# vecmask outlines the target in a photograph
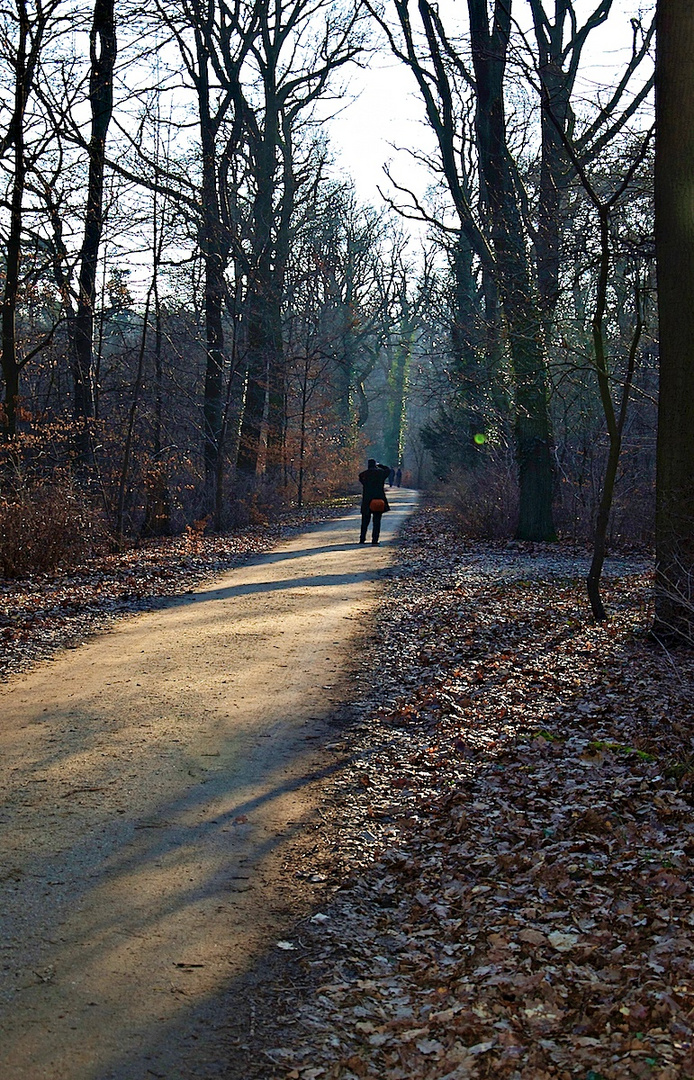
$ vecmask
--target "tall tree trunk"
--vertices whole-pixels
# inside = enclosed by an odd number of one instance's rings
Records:
[[[214,240],[212,240],[212,250],[207,249],[204,256],[205,282],[206,363],[205,370],[203,414],[204,432],[204,513],[213,513],[215,505],[219,459],[222,452],[221,437],[224,397],[224,334],[222,317],[225,287],[223,260],[219,252],[214,250]],[[214,233],[214,222],[206,223]]]
[[[255,161],[256,195],[253,208],[254,246],[252,268],[248,283],[249,305],[247,347],[248,351],[248,375],[237,463],[237,471],[248,478],[255,477],[258,467],[262,430],[269,380],[276,396],[276,368],[281,341],[277,341],[278,298],[276,294],[273,235],[275,178],[279,137],[278,114],[275,106],[267,104],[265,118],[265,127],[255,146]]]
[[[519,497],[520,509],[517,537],[526,540],[552,540],[556,538],[552,514],[553,478],[543,335],[537,304],[533,295],[524,232],[509,165],[506,138],[504,98],[504,79],[511,22],[510,0],[495,0],[493,26],[490,33],[487,0],[468,0],[473,60],[477,93],[476,127],[485,198],[490,210],[499,291],[508,331],[515,390],[515,435],[519,474]]]
[[[545,0],[530,0],[538,51],[538,71],[541,99],[541,152],[537,231],[535,247],[538,289],[545,334],[549,335],[552,328],[559,296],[559,274],[562,219],[561,210],[572,171],[565,152],[561,133],[566,132],[571,122],[570,101],[584,35],[574,32],[570,47],[565,44],[565,25],[572,11],[572,0],[556,0],[553,22],[548,15]],[[589,23],[608,17],[606,10],[604,15],[594,14]]]
[[[408,365],[409,367],[410,345],[409,341],[395,344],[390,360],[387,389],[386,412],[384,423],[384,461],[394,468],[402,463],[402,454],[404,438],[405,403]]]
[[[155,390],[152,467],[146,493],[145,519],[142,532],[148,536],[167,536],[171,534],[171,508],[169,487],[166,467],[163,458],[164,406],[163,332],[162,323],[162,309],[159,285],[159,274],[163,245],[163,225],[159,222],[158,199],[156,191],[153,197],[152,227],[153,231],[153,263],[152,294],[154,310],[154,382]]]
[[[466,467],[473,468],[481,461],[479,447],[475,441],[475,435],[484,432],[484,402],[492,382],[497,374],[499,361],[498,350],[490,347],[490,341],[483,342],[480,332],[482,320],[475,279],[473,273],[473,251],[468,239],[461,230],[458,237],[453,257],[454,297],[451,331],[451,348],[457,385],[456,389],[457,401],[456,415],[460,417],[460,448],[456,458]],[[486,344],[486,363],[482,363],[482,349]],[[485,271],[485,282],[491,282],[491,276]],[[495,330],[498,319],[494,318]]]
[[[139,406],[144,374],[145,354],[149,321],[149,315],[151,299],[151,286],[146,299],[138,356],[138,363],[126,428],[123,455],[118,493],[116,519],[116,541],[120,549],[123,545],[124,533],[126,500],[128,488],[131,456],[134,438],[136,414]]]
[[[402,464],[402,458],[408,372],[414,332],[405,288],[402,288],[400,301],[401,315],[398,339],[390,350],[390,360],[387,384],[387,391],[384,430],[384,440],[385,462],[395,469]]]
[[[458,235],[452,258],[454,291],[451,327],[451,351],[456,371],[465,381],[475,369],[478,363],[476,326],[477,319],[476,286],[473,274],[473,250],[465,234],[461,231]]]
[[[255,477],[257,472],[264,410],[267,386],[267,374],[266,359],[263,349],[263,336],[262,331],[263,313],[259,309],[259,298],[254,291],[249,296],[247,343],[246,385],[236,465],[239,474],[248,479]]]
[[[561,212],[570,171],[557,125],[565,128],[569,109],[568,97],[556,57],[547,57],[539,73],[546,93],[546,100],[543,104],[541,126],[541,157],[537,235],[535,244],[538,288],[545,333],[547,336],[552,328],[559,296],[559,280],[561,233]],[[552,116],[548,116],[548,109],[552,110]]]
[[[89,94],[92,122],[91,136],[88,149],[89,169],[84,235],[80,256],[77,308],[72,329],[74,405],[78,457],[82,464],[87,464],[91,458],[89,423],[94,414],[93,373],[93,340],[98,256],[103,228],[103,199],[106,137],[113,110],[113,77],[117,48],[114,11],[114,0],[95,0],[93,21],[90,36],[90,56],[91,64]]]
[[[345,268],[344,300],[337,300],[337,317],[340,321],[338,338],[339,346],[335,383],[340,442],[345,448],[353,445],[357,429],[368,417],[368,404],[360,391],[360,381],[357,374],[355,330],[355,242],[348,237]],[[336,284],[336,300],[338,296]]]
[[[281,466],[285,410],[285,393],[280,298],[274,269],[270,269],[263,257],[258,274],[249,284],[248,358],[247,381],[236,470],[247,477],[254,477],[258,469],[264,421],[267,425],[267,449],[266,464],[269,474],[274,474]]]
[[[689,0],[657,0],[656,119],[657,123],[655,188],[656,240],[660,334],[660,386],[658,420],[656,521],[656,599],[654,632],[659,638],[694,643],[694,202],[691,197],[694,160],[694,6]]]
[[[2,368],[5,387],[2,427],[6,437],[12,438],[16,435],[21,364],[17,349],[16,330],[16,313],[19,285],[21,247],[22,213],[26,169],[24,139],[24,119],[27,97],[27,45],[29,26],[25,0],[16,0],[19,19],[19,33],[17,53],[15,63],[15,82],[14,105],[9,134],[12,139],[14,154],[14,172],[10,205],[10,224],[6,250],[5,283],[2,312]]]
[[[291,232],[291,223],[294,211],[297,185],[294,170],[291,119],[284,115],[282,122],[282,137],[280,141],[282,156],[282,194],[277,223],[274,257],[273,284],[271,292],[272,346],[269,379],[267,469],[269,479],[277,482],[280,477],[285,457],[285,447],[287,420],[287,376],[285,365],[282,318],[282,306],[287,266],[290,254]]]
[[[276,296],[271,315],[273,321],[271,358],[268,374],[268,404],[266,473],[270,481],[277,482],[281,476],[285,444],[287,417],[287,398],[286,375],[284,364],[281,320],[280,297]]]
[[[217,181],[217,140],[218,122],[212,116],[208,66],[209,62],[209,45],[197,26],[195,31],[198,65],[197,88],[202,157],[202,195],[201,244],[204,266],[204,301],[206,348],[203,412],[203,443],[204,477],[203,513],[215,514],[217,487],[220,463],[224,399],[224,331],[222,318],[226,293],[225,269],[229,254],[229,246],[223,236]]]

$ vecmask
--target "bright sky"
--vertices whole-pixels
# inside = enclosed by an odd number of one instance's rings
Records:
[[[366,202],[379,202],[378,188],[390,187],[382,169],[389,161],[394,163],[394,176],[415,184],[419,190],[428,183],[424,170],[415,169],[411,156],[396,152],[393,146],[415,148],[434,141],[424,122],[424,112],[413,77],[406,67],[384,51],[371,65],[369,69],[354,76],[351,86],[355,95],[361,83],[360,95],[332,121],[330,127],[331,141],[345,170],[353,177],[359,197]]]

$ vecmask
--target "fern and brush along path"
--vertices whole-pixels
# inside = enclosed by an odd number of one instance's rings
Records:
[[[299,852],[333,761],[329,720],[334,704],[349,695],[348,664],[379,594],[379,576],[390,562],[389,543],[415,504],[413,494],[393,492],[393,511],[384,518],[381,549],[358,547],[358,511],[311,531],[184,597],[128,620],[79,648],[8,682],[0,699],[0,747],[3,763],[1,875],[0,1074],[4,1080],[98,1080],[163,1076],[171,1080],[218,1074],[205,1048],[208,1036],[234,1008],[232,982],[285,933],[302,901],[296,877],[283,870],[290,852]]]

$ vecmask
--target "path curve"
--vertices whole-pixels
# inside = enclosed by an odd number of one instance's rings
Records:
[[[394,511],[384,516],[381,547],[357,546],[357,512],[311,530],[189,595],[128,619],[74,651],[67,651],[3,686],[0,701],[0,751],[2,758],[0,869],[0,1077],[4,1080],[142,1080],[153,1075],[175,1080],[223,1074],[224,1063],[206,1060],[206,1030],[223,1025],[229,988],[282,931],[284,884],[280,868],[289,843],[310,821],[331,762],[329,717],[335,703],[348,698],[347,664],[379,593],[379,575],[389,563],[393,537],[417,501],[413,492],[389,492]]]

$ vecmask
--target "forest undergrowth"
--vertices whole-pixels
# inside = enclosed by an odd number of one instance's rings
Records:
[[[472,1078],[617,1080],[694,1078],[692,857],[694,853],[693,656],[687,651],[670,655],[647,639],[653,578],[649,558],[614,558],[605,566],[605,602],[613,617],[606,626],[593,624],[584,590],[588,553],[559,546],[459,541],[444,512],[429,509],[406,526],[381,611],[373,651],[361,670],[356,719],[344,735],[351,761],[331,792],[335,896],[299,933],[300,966],[313,989],[290,1019],[287,1045],[265,1048],[266,1075],[303,1080],[466,1080]]]

